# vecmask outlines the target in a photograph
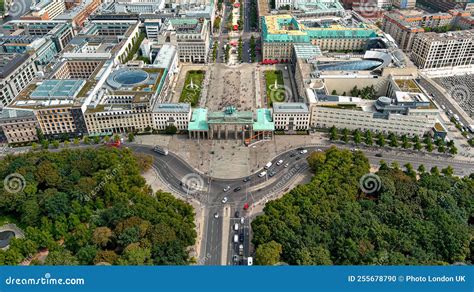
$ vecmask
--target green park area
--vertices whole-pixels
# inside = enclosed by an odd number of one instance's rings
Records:
[[[284,84],[283,78],[283,74],[281,70],[269,70],[264,72],[266,87],[266,94],[267,98],[268,106],[272,106],[272,102],[282,102],[286,100]],[[275,88],[275,81],[278,86],[278,88]]]
[[[8,249],[4,250],[0,249],[0,266],[18,264],[42,250],[48,250],[48,257],[34,260],[31,265],[188,265],[193,261],[189,253],[189,247],[195,244],[196,236],[193,207],[163,191],[153,192],[141,174],[151,168],[153,159],[149,156],[133,152],[126,148],[120,149],[105,147],[80,150],[65,150],[60,152],[36,151],[6,157],[0,161],[0,175],[5,178],[10,172],[23,179],[23,184],[14,184],[9,181],[3,183],[10,188],[0,187],[0,226],[6,223],[14,223],[21,228],[25,236],[12,241]]]
[[[184,102],[190,103],[192,107],[198,106],[199,99],[201,94],[203,79],[204,81],[205,71],[201,70],[192,71],[188,71],[186,77],[185,82],[179,101]]]

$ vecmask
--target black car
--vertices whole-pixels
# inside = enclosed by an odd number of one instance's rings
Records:
[[[297,155],[295,153],[291,153],[290,156],[291,157],[295,157]]]
[[[241,190],[241,187],[236,187],[234,190],[234,192],[237,192]]]
[[[378,153],[374,155],[377,157],[383,157],[383,154],[382,153]]]
[[[298,147],[297,150],[300,151],[305,149],[302,147]]]
[[[294,159],[296,160],[300,160],[302,158],[299,156]]]
[[[244,234],[241,233],[239,236],[239,240],[241,243],[244,242]]]
[[[269,174],[269,177],[273,177],[276,173],[275,171],[271,171]]]
[[[236,211],[234,215],[235,215],[236,218],[239,218],[240,216],[240,215],[239,211]]]
[[[251,180],[251,178],[249,177],[247,177],[243,179],[243,182],[247,182]]]

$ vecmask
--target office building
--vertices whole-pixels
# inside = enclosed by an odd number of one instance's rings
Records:
[[[0,52],[5,53],[27,53],[31,55],[38,69],[39,70],[53,60],[58,51],[55,45],[50,36],[44,37],[33,36],[17,35],[13,35],[11,36],[0,36]]]
[[[379,36],[379,31],[375,26],[358,22],[351,22],[341,23],[334,19],[325,19],[324,21],[316,19],[306,19],[298,21],[290,15],[274,15],[264,17],[262,23],[262,37],[263,47],[262,49],[263,59],[286,60],[291,59],[293,47],[294,44],[311,44],[319,46],[321,50],[336,51],[360,51],[366,48],[369,39]]]
[[[393,0],[393,6],[400,9],[411,9],[415,8],[416,4],[416,0]]]
[[[345,13],[343,6],[339,0],[275,0],[275,9],[292,8],[292,13],[300,17],[311,17],[334,16],[343,16]]]
[[[98,134],[103,133],[119,133],[139,131],[143,131],[147,128],[153,128],[152,111],[155,102],[160,102],[161,94],[161,90],[165,76],[163,68],[144,67],[140,68],[119,66],[112,71],[106,78],[104,83],[93,96],[87,107],[85,114],[87,126],[89,132]]]
[[[170,103],[156,103],[153,109],[152,115],[153,123],[153,128],[159,130],[165,130],[167,127],[172,126],[176,127],[178,131],[187,131],[189,122],[191,119],[191,115],[192,113],[190,104],[186,103],[168,104]]]
[[[463,14],[453,12],[447,13],[439,13],[429,14],[423,11],[417,10],[395,10],[395,11],[384,14],[382,24],[382,30],[390,35],[395,40],[397,44],[403,51],[407,52],[411,51],[414,41],[417,36],[426,32],[451,25],[455,25]]]
[[[474,64],[474,30],[466,30],[439,34],[435,33],[426,33],[419,36],[414,40],[411,56],[414,63],[421,69],[426,69],[461,66],[465,66]]]
[[[421,5],[419,6],[424,6],[430,8],[435,11],[439,11],[446,12],[452,9],[458,9],[465,10],[474,8],[474,2],[471,0],[417,0],[417,2]]]
[[[33,112],[38,122],[39,127],[44,135],[49,138],[55,138],[75,136],[81,136],[87,134],[83,114],[81,109],[84,103],[84,93],[87,89],[85,80],[71,79],[46,79],[38,82],[33,82],[29,85],[17,96],[13,102],[9,104],[9,108],[19,110],[28,110]]]
[[[5,142],[12,144],[18,144],[32,142],[38,140],[37,133],[38,123],[33,112],[29,110],[20,110],[4,108],[0,112],[0,128],[5,138]]]
[[[52,20],[62,13],[66,10],[65,2],[61,0],[41,0],[35,4],[30,7],[30,12],[22,16],[20,20]]]
[[[207,19],[187,18],[175,18],[169,19],[163,24],[158,40],[158,44],[166,44],[168,43],[177,46],[180,62],[191,63],[206,63],[208,57],[210,42],[210,25]]]
[[[309,129],[310,119],[310,113],[308,107],[305,103],[273,103],[273,119],[275,127],[275,130],[294,131],[304,131]]]
[[[21,20],[12,20],[2,25],[2,30],[8,33],[4,36],[19,37],[23,36],[27,37],[46,38],[50,38],[54,43],[58,52],[62,51],[73,37],[74,37],[75,33],[70,24],[63,21],[51,20],[53,21],[43,21]]]
[[[32,56],[26,53],[22,54],[14,53],[2,53],[0,56],[0,104],[2,107],[6,106],[30,83],[36,75],[37,69]]]
[[[83,25],[91,14],[94,13],[101,3],[101,0],[82,0],[79,4],[74,6],[70,9],[62,13],[55,18],[57,20],[63,20],[68,22],[74,27],[82,27]]]

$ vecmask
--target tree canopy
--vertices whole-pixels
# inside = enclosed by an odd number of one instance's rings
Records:
[[[9,249],[0,252],[0,265],[15,265],[42,249],[48,249],[49,253],[44,264],[59,265],[80,265],[103,264],[138,265],[146,264],[165,265],[182,265],[190,263],[187,248],[195,243],[196,236],[194,221],[194,212],[191,206],[167,193],[161,192],[153,193],[140,174],[142,167],[149,167],[149,163],[143,163],[143,157],[136,157],[129,149],[100,148],[83,150],[66,150],[59,152],[32,152],[21,155],[7,157],[0,161],[0,174],[4,177],[12,173],[22,174],[26,182],[24,189],[15,193],[7,192],[1,185],[0,196],[0,216],[11,218],[24,230],[25,238],[12,240]]]
[[[353,152],[332,148],[324,152],[315,152],[309,156],[308,161],[314,174],[310,183],[296,187],[281,198],[266,204],[263,215],[257,217],[252,223],[254,233],[253,242],[256,246],[256,263],[272,264],[277,260],[293,265],[431,265],[452,264],[458,262],[471,262],[474,255],[474,246],[472,228],[474,205],[474,176],[461,178],[453,177],[450,172],[443,175],[438,172],[433,174],[425,172],[417,176],[413,174],[413,167],[407,166],[407,172],[386,166],[375,174],[371,174],[368,159],[359,151]],[[375,190],[369,194],[363,191],[360,185],[361,178],[368,174],[374,178]]]

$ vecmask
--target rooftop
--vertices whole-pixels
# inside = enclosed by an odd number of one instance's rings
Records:
[[[80,94],[88,83],[84,80],[58,79],[50,79],[40,82],[32,82],[24,89],[20,93],[12,102],[10,106],[15,108],[36,109],[51,107],[57,108],[60,107],[65,107],[78,106],[82,105],[83,100]]]
[[[149,67],[143,68],[131,68],[123,67],[115,70],[108,77],[106,83],[106,87],[115,94],[118,94],[128,92],[128,94],[132,91],[134,95],[138,95],[142,93],[151,95],[157,91],[162,81],[164,70],[163,68],[153,68]]]
[[[305,103],[273,103],[273,111],[276,113],[309,113],[309,109]]]
[[[70,20],[74,18],[80,13],[89,5],[94,1],[92,0],[82,0],[79,5],[75,6],[71,9],[65,11],[61,14],[54,18],[57,20]]]
[[[34,114],[32,111],[28,110],[21,110],[17,109],[3,108],[4,109],[0,110],[0,120],[4,119],[25,118],[34,118]]]
[[[214,112],[208,114],[208,123],[211,124],[215,123],[218,124],[249,124],[253,123],[253,112],[249,111],[238,111],[232,106],[228,106],[224,111]]]
[[[187,113],[189,112],[191,108],[190,104],[186,103],[173,103],[175,104],[167,103],[156,103],[153,109],[153,112],[166,112],[164,113],[172,112],[183,113]]]
[[[0,78],[5,78],[10,74],[24,62],[28,59],[29,55],[28,54],[6,53],[0,53]]]
[[[172,44],[167,44],[165,43],[160,49],[153,63],[153,65],[154,65],[161,68],[165,68],[169,69],[170,66],[174,57],[175,57],[177,50],[176,46],[170,45]]]
[[[30,99],[46,99],[50,98],[59,99],[72,99],[78,94],[80,90],[85,84],[85,80],[59,79],[54,79],[52,80],[44,80],[30,95]]]
[[[256,117],[256,120],[253,124],[253,130],[256,131],[274,131],[275,129],[274,123],[272,119],[272,115],[271,110],[265,108],[264,108],[257,109]]]
[[[190,122],[189,120],[188,129],[190,131],[207,131],[209,130],[209,126],[207,122],[207,116],[208,110],[204,108],[197,108],[193,110],[192,116]]]
[[[378,36],[379,29],[373,25],[370,25],[359,22],[343,22],[336,19],[314,20],[303,20],[299,21],[291,15],[272,15],[263,17],[262,26],[262,33],[264,42],[285,42],[308,43],[313,39],[330,38],[372,38]]]

